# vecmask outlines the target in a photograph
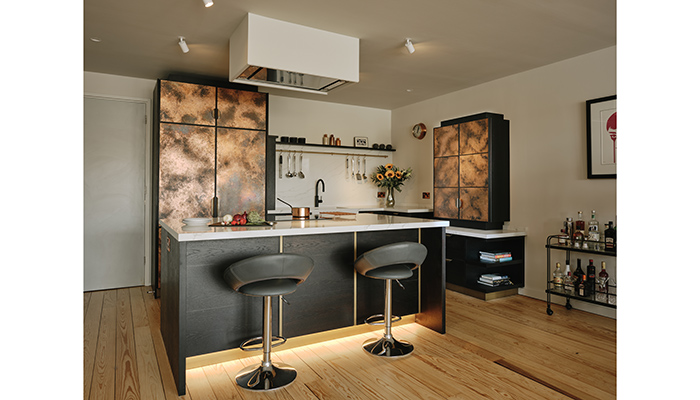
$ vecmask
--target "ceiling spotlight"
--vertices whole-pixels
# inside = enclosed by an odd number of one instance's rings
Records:
[[[203,0],[205,7],[211,7],[213,4],[213,0]]]
[[[188,53],[189,51],[189,49],[185,41],[185,38],[180,36],[179,38],[179,42],[178,43],[183,53]]]
[[[410,39],[407,38],[406,40],[405,47],[406,47],[409,54],[413,54],[415,51],[414,45],[413,44]]]

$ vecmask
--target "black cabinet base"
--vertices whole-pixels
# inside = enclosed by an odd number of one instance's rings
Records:
[[[499,290],[487,291],[483,291],[461,286],[449,283],[446,283],[446,288],[450,290],[465,294],[486,301],[506,297],[518,294],[518,287],[499,288]]]

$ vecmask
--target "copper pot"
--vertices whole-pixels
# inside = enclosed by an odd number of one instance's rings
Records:
[[[292,218],[295,219],[309,219],[310,217],[310,208],[308,207],[292,207]]]
[[[276,199],[287,205],[291,208],[292,212],[292,219],[309,219],[310,217],[310,208],[308,207],[294,207],[290,204],[279,198]]]

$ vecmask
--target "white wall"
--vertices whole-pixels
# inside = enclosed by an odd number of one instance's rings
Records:
[[[525,286],[520,293],[545,300],[546,258],[545,240],[548,235],[558,233],[566,216],[576,218],[577,211],[583,211],[587,220],[594,208],[601,223],[616,219],[616,179],[586,179],[586,143],[585,100],[616,94],[616,46],[581,56],[397,109],[392,111],[392,141],[399,148],[393,160],[401,167],[413,167],[416,179],[407,186],[402,196],[409,202],[430,205],[432,200],[421,200],[421,192],[432,191],[432,128],[439,126],[441,121],[487,111],[502,114],[510,121],[511,222],[506,227],[527,232],[526,247],[526,273]],[[428,135],[421,141],[412,138],[410,128],[419,121],[428,125]],[[616,315],[614,310],[575,302],[575,307],[610,316]],[[596,264],[605,259],[609,271],[616,272],[616,260],[593,257]],[[553,255],[553,262],[564,261],[563,251]],[[581,254],[582,262],[586,266],[588,257]],[[572,256],[573,269],[576,256]]]

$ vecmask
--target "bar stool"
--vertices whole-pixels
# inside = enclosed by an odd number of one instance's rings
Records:
[[[261,341],[261,347],[263,351],[262,363],[249,366],[239,371],[236,377],[236,382],[241,388],[258,391],[263,391],[281,388],[293,382],[297,375],[296,370],[292,367],[283,363],[272,363],[270,356],[271,348],[286,343],[286,338],[274,336],[274,338],[283,340],[273,345],[272,326],[272,297],[293,293],[299,284],[305,281],[313,269],[313,260],[306,256],[295,254],[283,254],[277,254],[256,256],[234,263],[225,270],[224,279],[236,292],[251,296],[260,296],[264,298],[263,326],[263,336],[247,340],[238,347],[244,350],[255,350],[260,348],[251,349],[244,347],[256,340]]]
[[[363,343],[364,350],[373,355],[384,357],[395,357],[407,355],[413,351],[413,345],[408,342],[394,338],[391,332],[392,318],[392,280],[396,280],[402,288],[404,286],[397,280],[411,277],[414,269],[424,261],[427,255],[427,249],[423,244],[412,242],[400,242],[379,247],[364,253],[355,260],[354,267],[358,273],[370,278],[385,280],[385,307],[384,314],[377,314],[369,317],[364,321],[369,324],[378,324],[377,319],[379,317],[384,320],[385,330],[383,337],[379,339],[369,339]],[[402,317],[397,317],[395,321],[399,321]]]

